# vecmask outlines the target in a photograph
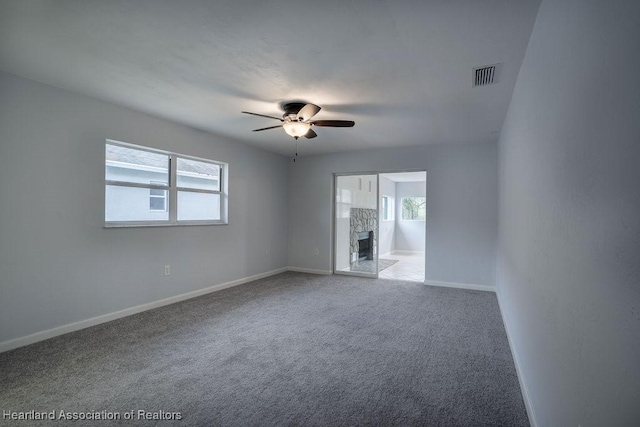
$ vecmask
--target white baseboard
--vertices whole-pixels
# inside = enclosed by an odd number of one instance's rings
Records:
[[[517,354],[513,345],[513,341],[507,321],[506,321],[500,300],[500,294],[497,292],[497,298],[500,312],[507,336],[510,349],[513,358],[520,387],[526,409],[531,427],[537,427],[537,424],[530,395],[527,388],[524,375],[521,368]]]
[[[495,286],[485,285],[471,284],[467,284],[451,282],[443,282],[439,281],[425,280],[424,283],[425,285],[434,286],[465,289],[484,291],[492,292],[496,292]]]
[[[390,254],[395,255],[423,255],[426,253],[423,251],[418,251],[400,250],[394,250],[390,252]]]
[[[312,269],[296,267],[289,266],[287,269],[289,271],[306,273],[322,275],[332,275],[333,273],[332,271],[328,270],[324,270]]]
[[[193,298],[263,278],[286,272],[289,268],[278,269],[239,279],[216,285],[206,288],[147,303],[110,313],[49,329],[6,341],[0,343],[0,353],[75,331],[149,310]]]

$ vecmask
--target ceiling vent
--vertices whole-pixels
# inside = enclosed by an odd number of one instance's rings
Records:
[[[500,64],[495,64],[493,65],[485,66],[473,69],[473,87],[484,86],[492,84],[497,83],[497,76]]]

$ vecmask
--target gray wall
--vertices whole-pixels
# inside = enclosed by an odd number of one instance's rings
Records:
[[[584,1],[543,1],[514,92],[500,142],[500,181],[498,295],[538,426],[640,426],[640,45],[640,1]]]
[[[396,183],[380,175],[379,180],[379,190],[378,194],[380,199],[380,210],[379,233],[379,255],[387,254],[393,251],[395,239],[395,222],[397,219],[394,212],[391,212],[394,217],[394,221],[386,221],[382,220],[382,196],[387,196],[394,202],[391,210],[395,212],[396,196]]]
[[[283,157],[118,106],[0,72],[0,201],[0,342],[77,321],[283,267],[287,264],[288,159]],[[104,229],[104,145],[107,138],[148,146],[229,163],[229,225],[155,228]],[[171,276],[163,276],[164,264],[171,264]]]
[[[302,157],[295,163],[290,163],[290,226],[289,265],[300,268],[329,271],[331,266],[332,173],[339,173],[373,171],[426,170],[428,179],[427,188],[428,208],[426,279],[431,280],[495,286],[495,258],[497,227],[497,144],[480,143],[467,145],[433,145],[420,147],[358,151],[329,155]],[[319,256],[314,254],[314,248],[319,248]]]
[[[425,187],[426,189],[426,182],[398,182],[396,185],[396,198],[397,200],[396,207],[395,245],[394,250],[415,251],[425,251],[425,231],[426,221],[416,220],[402,220],[402,197],[426,197]]]

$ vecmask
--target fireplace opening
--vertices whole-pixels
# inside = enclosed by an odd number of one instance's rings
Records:
[[[359,232],[357,238],[358,236],[358,260],[373,260],[373,231],[366,231],[364,232]]]

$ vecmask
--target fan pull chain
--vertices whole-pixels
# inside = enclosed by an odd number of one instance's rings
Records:
[[[295,157],[293,159],[294,164],[296,161],[296,159],[298,155],[298,142],[296,138],[295,144],[295,148],[294,153],[295,151]]]

